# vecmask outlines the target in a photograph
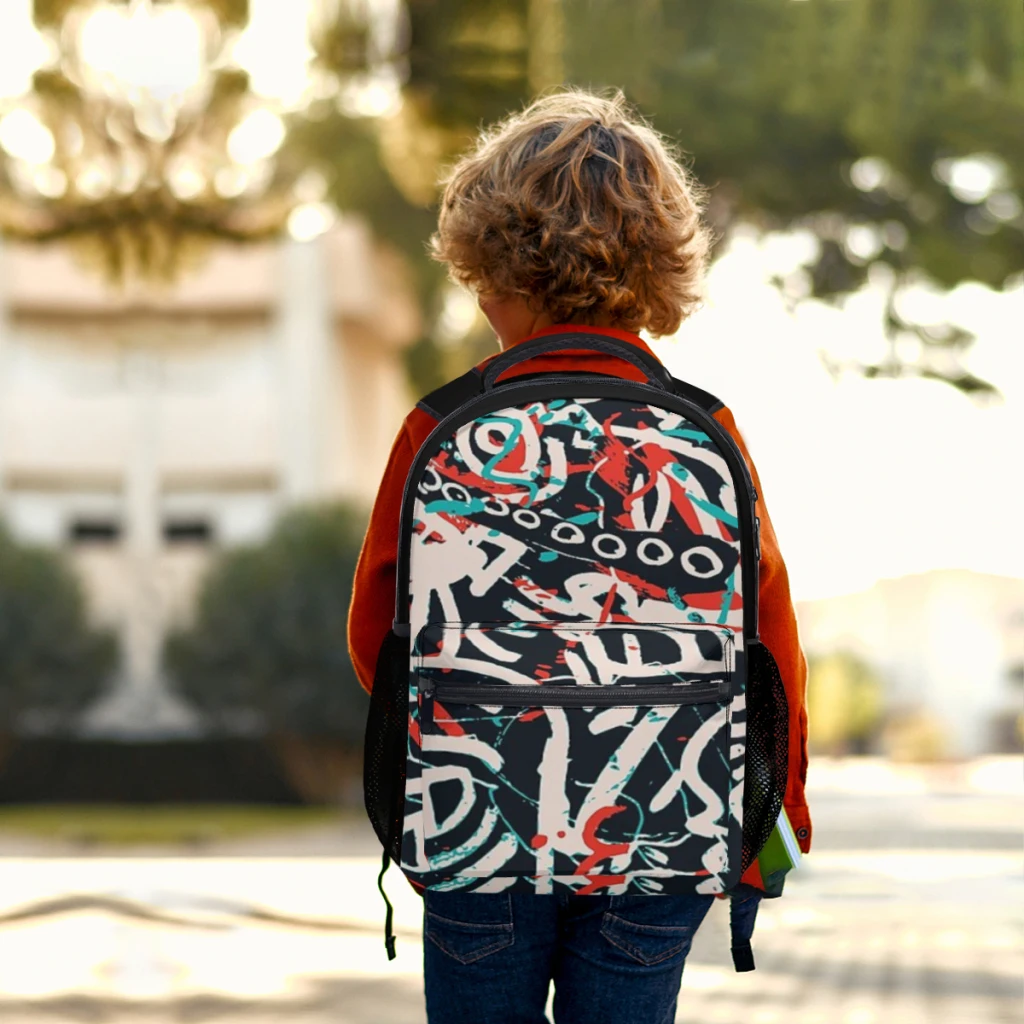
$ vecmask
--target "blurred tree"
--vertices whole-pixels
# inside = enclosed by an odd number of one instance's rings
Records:
[[[459,362],[460,352],[442,347],[431,328],[442,312],[445,271],[427,256],[427,241],[436,224],[437,183],[445,165],[470,144],[480,125],[498,120],[527,100],[536,89],[561,81],[560,71],[553,77],[531,76],[531,54],[538,51],[530,36],[546,25],[545,39],[557,42],[558,0],[544,0],[555,17],[539,17],[540,4],[518,0],[409,0],[404,4],[405,32],[396,36],[395,49],[387,58],[406,67],[400,107],[376,119],[354,119],[343,105],[328,99],[310,108],[308,117],[294,124],[287,144],[295,159],[319,166],[327,178],[330,197],[341,210],[363,213],[381,236],[402,251],[415,269],[425,313],[425,335],[408,352],[409,371],[419,390],[430,390],[464,369]],[[366,60],[363,23],[352,15],[351,5],[342,0],[334,6],[334,19],[320,26],[313,38],[319,69],[340,76],[353,73],[353,59]]]
[[[4,528],[0,527],[0,734],[15,732],[30,720],[33,727],[52,732],[66,732],[75,725],[82,710],[104,692],[117,662],[117,645],[112,633],[88,626],[83,597],[78,581],[60,556],[50,551],[17,545]]]
[[[355,565],[365,526],[363,517],[345,506],[325,506],[287,513],[264,545],[225,553],[208,576],[198,602],[194,623],[168,637],[165,660],[176,690],[206,714],[214,728],[232,731],[255,714],[258,727],[265,732],[329,737],[353,745],[361,745],[367,702],[349,661],[345,627]]]
[[[973,336],[953,324],[913,322],[900,303],[906,286],[924,278],[946,289],[971,278],[1000,289],[1019,281],[1024,261],[1024,9],[1008,0],[715,0],[407,0],[373,5],[362,0],[326,0],[314,6],[309,104],[288,117],[288,137],[278,151],[283,125],[271,109],[254,108],[245,73],[230,60],[232,33],[246,18],[246,0],[191,0],[187,7],[205,33],[210,57],[180,110],[130,88],[111,98],[76,56],[76,31],[94,8],[82,0],[35,0],[36,22],[62,56],[36,75],[34,91],[19,112],[24,154],[0,159],[0,223],[14,236],[46,240],[70,239],[117,277],[133,271],[172,277],[213,239],[255,240],[282,231],[296,202],[318,204],[322,171],[329,199],[342,210],[362,213],[415,266],[428,326],[408,358],[419,387],[428,389],[450,375],[467,352],[441,345],[433,327],[443,317],[443,273],[426,255],[438,177],[479,130],[550,86],[617,87],[692,157],[695,173],[712,188],[709,216],[721,240],[741,220],[766,231],[803,228],[815,237],[813,258],[775,282],[791,304],[812,297],[838,303],[870,278],[889,290],[883,327],[890,346],[880,361],[827,362],[834,373],[851,370],[873,377],[916,375],[945,381],[966,393],[984,397],[995,389],[968,371],[964,358]],[[265,145],[238,164],[229,143],[257,114]],[[148,0],[136,8],[155,19],[164,3]]]
[[[931,762],[944,760],[950,756],[950,738],[948,729],[937,715],[929,709],[919,705],[908,705],[891,709],[887,715],[885,725],[881,731],[880,742],[881,752],[891,760],[903,762]]]
[[[254,727],[267,736],[292,783],[309,802],[354,801],[358,795],[362,740],[368,701],[351,667],[346,642],[346,621],[353,575],[365,525],[362,515],[344,506],[323,506],[286,514],[264,546],[227,552],[207,577],[192,625],[168,636],[164,658],[173,688],[205,713],[214,730],[230,733]]]
[[[952,325],[913,324],[899,314],[899,294],[904,285],[924,275],[945,289],[971,278],[995,288],[1009,286],[1024,267],[1024,14],[1019,5],[965,0],[804,0],[725,0],[719,3],[649,2],[627,9],[608,0],[566,0],[568,78],[589,85],[618,85],[690,153],[697,177],[713,188],[710,217],[721,235],[740,219],[766,230],[805,227],[818,237],[818,253],[811,263],[778,284],[794,302],[808,296],[835,301],[861,286],[873,265],[889,283],[889,304],[884,324],[891,350],[883,363],[854,367],[871,376],[921,375],[945,380],[966,392],[987,392],[992,386],[968,373],[958,358],[973,338]]]
[[[883,326],[890,344],[886,360],[833,366],[875,376],[919,375],[946,381],[968,394],[991,394],[992,386],[969,373],[961,358],[973,337],[951,324],[915,324],[900,313],[899,296],[906,284],[925,277],[946,288],[972,278],[996,288],[1009,287],[1024,266],[1024,13],[1017,4],[948,0],[719,0],[650,0],[628,5],[609,0],[408,0],[407,77],[402,110],[375,123],[358,176],[388,174],[393,185],[353,186],[353,168],[337,158],[346,131],[329,118],[307,141],[347,172],[334,176],[334,197],[342,208],[358,208],[397,239],[393,222],[431,203],[431,184],[478,128],[528,100],[538,89],[564,81],[590,87],[621,87],[654,124],[692,154],[695,173],[713,189],[709,215],[721,239],[741,220],[765,230],[808,228],[818,241],[814,259],[776,283],[792,303],[811,297],[837,302],[873,276],[888,283],[889,300]],[[404,248],[414,261],[426,266],[424,244],[432,219],[410,216]],[[423,270],[427,298],[436,294],[441,275]]]
[[[867,753],[876,745],[877,735],[882,723],[882,682],[876,671],[863,660],[848,652],[838,652],[810,659],[808,665],[807,701],[809,729],[809,743],[814,751],[828,754]]]

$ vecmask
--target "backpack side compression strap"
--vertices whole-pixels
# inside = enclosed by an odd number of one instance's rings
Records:
[[[482,375],[476,367],[428,394],[417,403],[418,407],[440,422],[442,420],[481,392]],[[707,412],[713,414],[723,407],[723,403],[714,395],[675,377],[671,378],[675,393],[699,406]]]

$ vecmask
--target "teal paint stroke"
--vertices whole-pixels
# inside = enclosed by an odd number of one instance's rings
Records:
[[[585,479],[585,484],[586,490],[594,496],[597,501],[599,513],[586,513],[593,516],[597,519],[599,526],[604,527],[603,515],[605,504],[603,497],[592,487],[592,480],[597,471],[596,467],[588,473]]]
[[[492,456],[482,468],[481,473],[484,478],[493,482],[525,486],[529,492],[529,497],[525,506],[532,504],[537,494],[539,489],[535,482],[522,480],[521,478],[501,476],[496,470],[498,463],[513,451],[522,434],[522,426],[519,421],[508,417],[491,417],[478,421],[482,424],[493,423],[505,423],[511,426],[512,430],[501,451]]]
[[[686,494],[691,503],[709,514],[715,518],[733,527],[738,527],[738,522],[737,517],[729,513],[720,507],[702,499],[696,497],[687,491]]]
[[[726,624],[731,605],[735,592],[735,569],[728,579],[723,597],[720,613],[717,619],[717,624]]]
[[[668,436],[677,437],[700,442],[710,442],[710,437],[705,433],[698,430],[679,428],[661,430],[660,432]]]
[[[474,498],[469,501],[462,502],[446,500],[438,500],[428,503],[424,507],[425,511],[430,513],[437,512],[446,512],[459,515],[467,515],[472,513],[484,511],[485,506],[483,500],[478,498]]]

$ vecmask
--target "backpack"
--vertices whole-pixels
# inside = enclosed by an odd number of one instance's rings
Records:
[[[723,404],[706,392],[672,377],[662,364],[637,347],[607,336],[572,332],[525,341],[432,393],[418,404],[439,422],[413,459],[401,506],[394,623],[379,652],[366,729],[364,790],[367,813],[384,850],[379,887],[392,860],[418,889],[591,894],[714,894],[731,897],[733,958],[737,971],[754,969],[749,942],[758,896],[775,895],[739,881],[775,827],[786,786],[788,730],[786,695],[774,659],[757,634],[759,540],[756,495],[744,458],[731,436],[711,415]],[[644,373],[645,383],[600,374],[544,372],[499,379],[510,368],[543,352],[591,349],[630,362]],[[389,959],[395,955],[389,902],[384,935]]]

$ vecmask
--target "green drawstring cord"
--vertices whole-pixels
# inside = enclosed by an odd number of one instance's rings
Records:
[[[386,905],[385,930],[385,945],[389,961],[395,959],[396,955],[395,944],[395,938],[393,932],[393,910],[392,905],[388,898],[383,886],[384,875],[388,868],[390,861],[389,853],[385,849],[382,859],[382,864],[377,883],[378,889]]]

